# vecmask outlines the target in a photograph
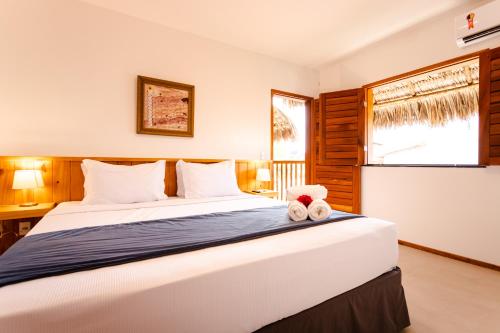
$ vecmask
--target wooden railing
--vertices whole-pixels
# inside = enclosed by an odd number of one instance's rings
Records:
[[[292,186],[303,185],[305,184],[306,174],[306,166],[305,161],[273,161],[273,189],[279,193],[278,199],[285,201],[286,199],[286,189]]]

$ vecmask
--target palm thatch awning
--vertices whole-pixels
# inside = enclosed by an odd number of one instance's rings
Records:
[[[274,125],[273,123],[274,140],[279,141],[279,140],[288,141],[295,141],[297,134],[297,130],[291,119],[287,116],[277,107],[273,107],[273,119]]]
[[[405,125],[423,124],[433,127],[442,126],[449,122],[457,119],[466,120],[478,114],[478,107],[479,91],[478,87],[479,73],[479,64],[477,60],[454,68],[437,71],[422,77],[384,85],[373,89],[374,106],[373,104],[374,118],[373,123],[375,128],[382,128],[397,127]]]
[[[304,107],[305,103],[305,101],[300,99],[298,99],[291,97],[280,96],[285,107],[292,109],[295,108],[300,107]]]

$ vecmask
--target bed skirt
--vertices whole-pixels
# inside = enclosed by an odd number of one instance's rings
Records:
[[[321,332],[338,333],[380,333],[399,332],[410,325],[410,321],[403,287],[401,281],[401,271],[398,267],[360,286],[301,312],[268,325],[255,332],[262,333],[279,333],[283,332],[292,333],[306,332],[311,333]]]

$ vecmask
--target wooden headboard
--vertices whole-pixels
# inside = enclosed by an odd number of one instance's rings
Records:
[[[78,201],[83,198],[83,184],[84,180],[80,165],[82,160],[87,157],[14,157],[0,156],[0,205],[22,203],[25,199],[25,193],[21,190],[12,190],[13,172],[18,169],[29,169],[36,168],[42,171],[45,186],[35,190],[35,202],[51,202]],[[165,193],[169,196],[175,196],[177,189],[175,165],[179,158],[111,158],[89,157],[92,159],[114,164],[131,165],[152,162],[159,160],[166,160]],[[244,191],[254,189],[256,185],[256,174],[257,168],[271,168],[271,161],[247,160],[237,160],[235,165],[239,188]],[[189,162],[206,163],[213,163],[223,161],[214,159],[182,159]]]

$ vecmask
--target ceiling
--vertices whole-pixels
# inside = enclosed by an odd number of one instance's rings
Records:
[[[194,34],[300,65],[315,68],[335,60],[349,53],[440,13],[468,2],[476,2],[463,0],[376,0],[285,0],[209,0],[83,0],[89,3],[149,21],[155,22],[174,29]]]

